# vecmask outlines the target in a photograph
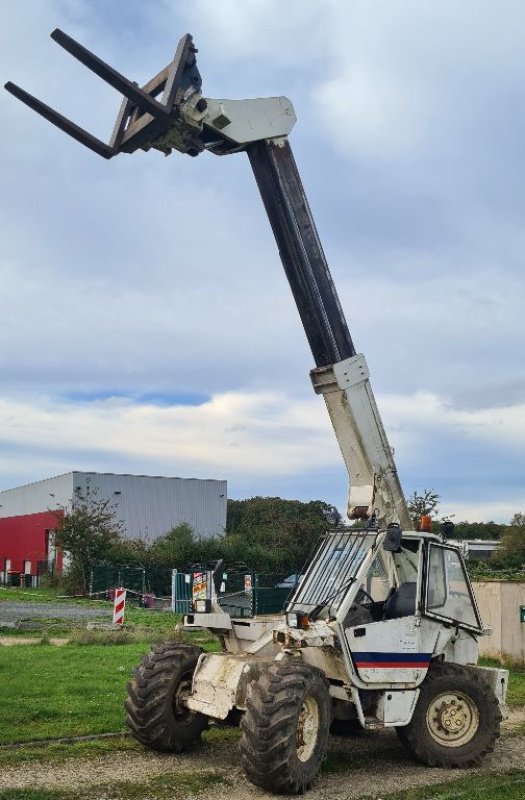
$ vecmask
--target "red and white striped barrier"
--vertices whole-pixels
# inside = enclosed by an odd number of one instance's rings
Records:
[[[121,588],[115,589],[115,593],[113,615],[113,624],[123,625],[124,619],[125,608],[126,594],[126,589]]]

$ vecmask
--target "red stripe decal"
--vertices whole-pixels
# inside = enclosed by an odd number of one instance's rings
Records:
[[[427,669],[429,665],[426,663],[423,664],[420,662],[357,662],[357,667],[361,669],[364,668],[372,668],[377,669],[392,668],[401,669],[408,668],[412,669],[417,668],[422,668]]]

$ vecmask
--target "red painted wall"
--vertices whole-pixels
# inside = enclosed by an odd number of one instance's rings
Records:
[[[57,524],[57,512],[46,511],[29,515],[5,518],[0,518],[0,570],[4,569],[5,558],[11,559],[11,571],[24,572],[24,560],[31,560],[31,571],[32,575],[37,575],[37,561],[47,560],[46,543],[46,530],[53,530]],[[57,568],[61,568],[61,556],[57,554]]]

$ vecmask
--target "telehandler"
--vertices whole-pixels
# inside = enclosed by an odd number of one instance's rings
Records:
[[[209,573],[205,591],[185,618],[186,627],[205,627],[219,636],[223,652],[206,654],[199,647],[169,643],[154,647],[134,672],[125,703],[128,723],[136,739],[153,750],[176,752],[189,748],[211,721],[240,720],[242,763],[251,782],[277,793],[302,793],[317,775],[326,753],[330,727],[395,728],[401,741],[417,759],[430,766],[472,767],[493,750],[505,708],[508,671],[477,666],[478,638],[490,631],[483,625],[460,551],[430,531],[413,531],[393,457],[375,401],[364,356],[356,352],[331,277],[288,140],[296,119],[291,102],[286,97],[233,100],[204,98],[191,35],[181,38],[173,61],[143,87],[133,83],[61,31],[55,29],[51,38],[125,96],[108,145],[9,81],[5,88],[55,125],[104,158],[151,147],[169,155],[174,149],[194,157],[207,150],[218,155],[247,152],[315,362],[311,377],[315,392],[323,395],[350,478],[348,517],[355,523],[326,532],[282,614],[249,619],[233,617],[222,608],[217,592],[218,571]]]

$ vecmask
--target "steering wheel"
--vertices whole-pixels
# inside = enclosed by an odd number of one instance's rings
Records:
[[[359,603],[363,604],[362,600],[362,596],[366,597],[371,604],[374,604],[375,602],[371,595],[365,590],[361,588],[360,588],[357,593],[354,601],[357,605]]]

